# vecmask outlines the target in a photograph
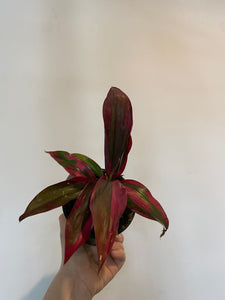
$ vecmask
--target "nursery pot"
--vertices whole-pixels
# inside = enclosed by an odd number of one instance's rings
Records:
[[[120,219],[118,231],[118,234],[124,231],[131,223],[133,219],[135,214],[132,210],[127,207],[126,208],[121,218]],[[76,201],[76,199],[73,200],[62,206],[63,212],[67,219]],[[88,239],[87,239],[86,243],[90,245],[96,245],[95,235],[94,228],[92,228],[92,230],[90,234]],[[68,179],[72,178],[72,176],[70,176],[66,179]],[[121,178],[118,179],[122,179],[122,175]]]

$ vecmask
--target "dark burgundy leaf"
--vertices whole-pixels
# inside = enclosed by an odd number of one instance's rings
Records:
[[[132,127],[132,107],[129,99],[119,88],[112,87],[108,93],[103,105],[103,114],[105,130],[105,167],[107,176],[111,180],[116,178],[121,175],[125,167],[127,159],[128,154],[130,150],[132,143],[131,139],[130,134]]]

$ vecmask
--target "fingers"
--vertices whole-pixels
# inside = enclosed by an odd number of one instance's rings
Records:
[[[65,242],[65,228],[66,220],[64,215],[62,213],[59,217],[60,233],[61,244]]]
[[[64,215],[62,213],[59,217],[60,233],[61,248],[62,256],[62,264],[64,263],[64,259],[65,247],[65,229],[66,219]]]
[[[115,263],[119,269],[121,268],[125,261],[126,257],[123,244],[124,238],[123,234],[118,234],[120,235],[117,235],[111,251],[111,256],[113,259]]]
[[[61,227],[65,227],[66,219],[64,215],[65,214],[61,214],[59,217],[60,230],[61,229],[63,228]]]
[[[124,237],[122,233],[120,233],[120,234],[116,236],[115,241],[116,242],[118,242],[123,243],[124,239]]]
[[[122,233],[118,235],[117,235],[115,239],[114,243],[112,247],[112,250],[120,249],[124,249],[123,245],[124,237]]]

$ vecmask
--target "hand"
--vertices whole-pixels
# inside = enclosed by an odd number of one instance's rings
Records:
[[[98,275],[98,269],[97,250],[96,246],[93,246],[85,244],[76,251],[65,265],[64,262],[65,230],[66,219],[63,214],[59,217],[60,227],[60,233],[62,252],[62,263],[59,271],[48,290],[44,299],[44,300],[57,299],[74,299],[81,300],[91,299],[97,293],[104,288],[105,285],[113,278],[123,265],[125,261],[125,254],[123,246],[123,235],[119,234],[116,238],[112,248],[111,252]],[[64,298],[54,298],[60,293],[55,293],[55,289],[59,289],[61,284],[66,285],[63,292],[60,290],[62,296],[66,293],[71,295]],[[49,295],[49,297],[45,297]]]

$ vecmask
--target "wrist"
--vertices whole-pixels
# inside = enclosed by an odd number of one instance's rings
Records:
[[[53,280],[48,289],[45,295],[43,300],[91,300],[92,296],[89,290],[76,274],[71,275],[67,270],[60,268],[60,269]]]
[[[73,283],[73,289],[71,295],[71,300],[91,300],[92,298],[92,296],[90,292],[82,281],[78,278],[76,280],[75,278],[75,283]]]
[[[72,271],[62,267],[59,271],[58,273],[61,278],[64,288],[65,292],[67,289],[67,295],[70,295],[67,300],[91,300],[94,295],[93,295],[84,281],[80,278],[79,273],[78,271]]]

